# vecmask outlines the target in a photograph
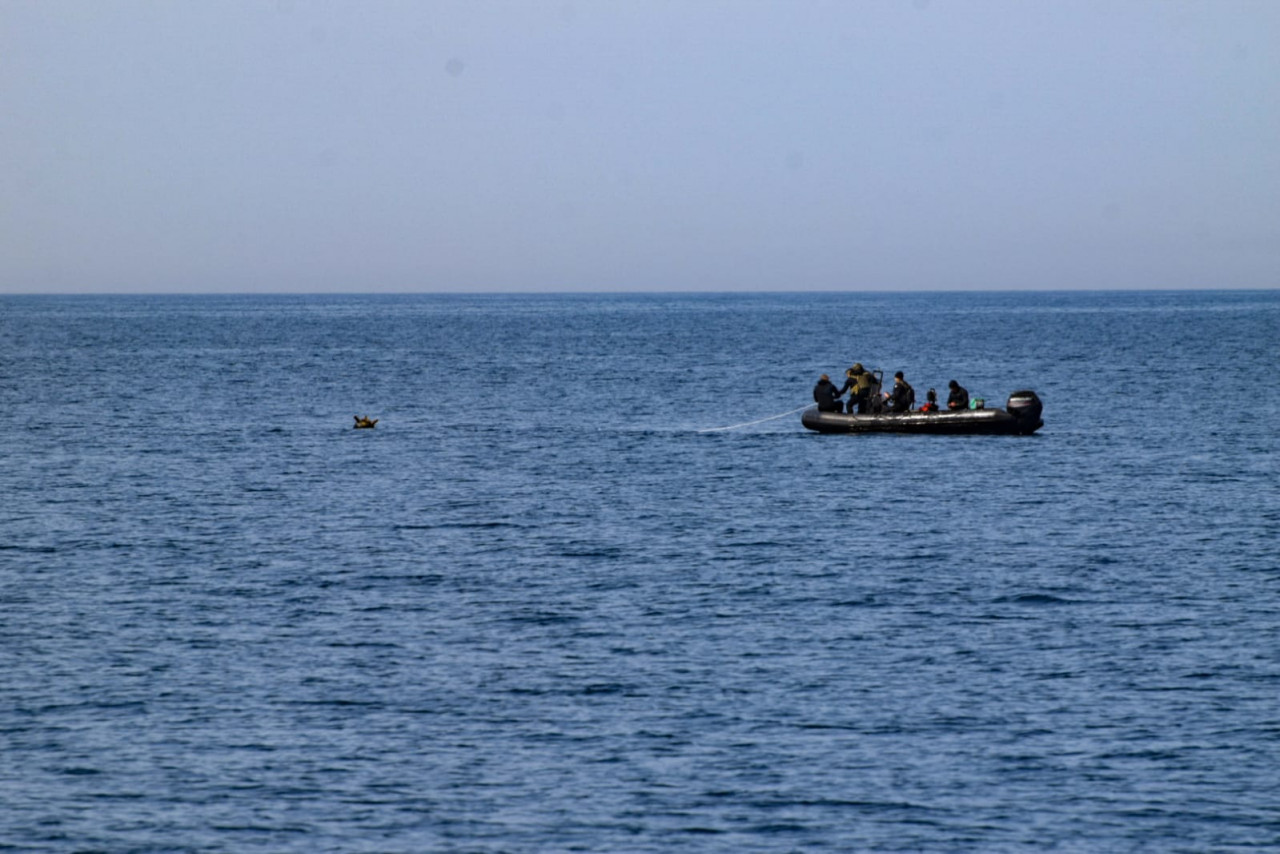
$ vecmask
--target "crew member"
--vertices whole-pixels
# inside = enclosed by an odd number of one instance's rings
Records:
[[[967,390],[962,387],[953,379],[949,381],[949,387],[950,391],[948,401],[948,410],[953,411],[967,410],[970,404]]]
[[[861,363],[856,363],[846,371],[846,381],[840,392],[850,391],[850,396],[847,402],[847,412],[851,414],[856,411],[860,414],[867,413],[874,383],[874,375],[864,369]]]
[[[937,400],[937,392],[932,388],[927,391],[927,401],[921,408],[920,412],[936,412],[940,409]]]
[[[839,399],[841,392],[830,380],[829,375],[823,373],[813,391],[813,397],[818,406],[819,412],[842,412],[842,406]]]
[[[887,399],[887,403],[891,412],[898,413],[909,412],[915,404],[914,389],[906,382],[902,371],[897,371],[894,376],[894,386],[892,392]]]

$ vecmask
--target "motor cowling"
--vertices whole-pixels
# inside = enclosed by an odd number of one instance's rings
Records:
[[[1042,403],[1037,394],[1031,390],[1020,390],[1012,393],[1009,397],[1006,404],[1006,410],[1021,422],[1028,425],[1041,426]]]

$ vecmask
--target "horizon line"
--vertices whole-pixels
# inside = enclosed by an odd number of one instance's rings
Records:
[[[1054,294],[1095,293],[1221,293],[1268,292],[1280,290],[1277,286],[1227,287],[1013,288],[893,289],[839,289],[829,288],[777,290],[759,289],[736,290],[728,289],[697,290],[692,289],[558,290],[380,290],[366,291],[322,290],[312,291],[290,290],[235,290],[155,291],[142,290],[66,291],[43,292],[35,291],[0,291],[0,297],[231,297],[385,297],[408,296],[527,297],[548,296],[751,296],[870,294],[878,295],[1005,294],[1023,293]]]

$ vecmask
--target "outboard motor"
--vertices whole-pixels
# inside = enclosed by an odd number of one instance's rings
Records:
[[[1028,434],[1044,425],[1041,416],[1043,407],[1042,403],[1035,392],[1031,390],[1020,390],[1012,393],[1007,400],[1006,407],[1007,412],[1017,418],[1020,425]]]

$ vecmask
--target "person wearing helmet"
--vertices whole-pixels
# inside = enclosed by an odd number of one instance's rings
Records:
[[[874,375],[864,369],[861,363],[856,363],[846,371],[846,382],[841,389],[841,393],[847,390],[850,394],[847,404],[847,412],[853,415],[856,406],[857,413],[863,414],[868,411],[873,393],[873,388],[875,381]]]

